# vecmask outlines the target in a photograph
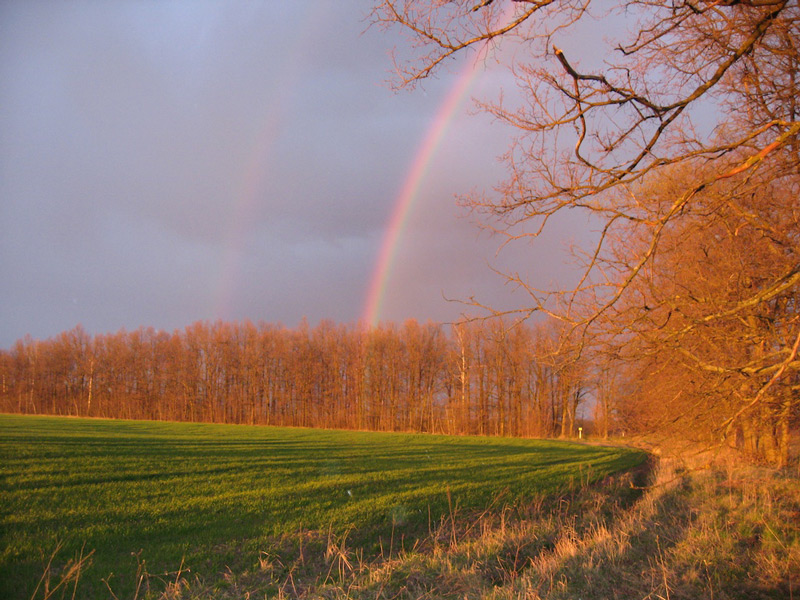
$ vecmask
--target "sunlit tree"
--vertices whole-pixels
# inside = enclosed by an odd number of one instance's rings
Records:
[[[673,375],[661,378],[666,394],[672,386],[694,394],[675,415],[689,418],[716,440],[727,439],[757,414],[766,414],[767,429],[788,431],[798,417],[797,393],[800,335],[796,297],[800,280],[798,206],[800,175],[800,123],[797,112],[800,29],[798,2],[790,0],[760,0],[597,3],[590,0],[485,0],[481,2],[441,2],[430,0],[384,0],[375,5],[374,20],[383,26],[400,28],[413,39],[415,52],[397,59],[398,87],[413,86],[442,68],[452,56],[480,53],[506,62],[516,86],[505,98],[483,100],[482,107],[516,130],[506,157],[509,175],[494,191],[465,199],[467,204],[483,215],[485,223],[510,243],[536,236],[565,211],[582,211],[596,227],[595,239],[576,256],[583,271],[576,285],[563,289],[545,289],[513,272],[507,277],[528,293],[528,302],[516,312],[524,318],[538,312],[548,313],[571,327],[575,360],[605,355],[611,361],[621,358],[612,349],[630,343],[648,346],[654,366],[673,359],[689,365],[698,385],[687,388]],[[654,285],[684,290],[677,303],[692,316],[676,317],[678,308],[662,297],[656,312],[647,295]],[[700,415],[723,381],[737,375],[747,381],[713,404],[714,419]],[[569,53],[560,48],[573,39],[596,39],[581,33],[600,29],[610,38],[607,47],[597,43]],[[681,245],[701,252],[717,235],[723,243],[698,264],[696,252],[679,261]],[[680,321],[680,334],[661,328],[672,307],[670,328]],[[741,254],[746,239],[758,245],[755,256]],[[762,453],[777,463],[785,461],[785,451]],[[753,270],[759,275],[745,279],[738,275]],[[720,284],[735,280],[735,291]]]

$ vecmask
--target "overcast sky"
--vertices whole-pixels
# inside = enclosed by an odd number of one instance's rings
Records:
[[[0,7],[0,347],[7,348],[25,334],[44,339],[80,324],[93,334],[147,326],[173,331],[198,320],[242,320],[280,322],[293,328],[304,315],[312,325],[322,319],[353,323],[363,317],[368,289],[395,202],[428,130],[464,64],[456,61],[421,89],[396,93],[385,83],[392,73],[389,53],[395,46],[402,56],[404,39],[367,26],[370,1],[101,1],[42,2],[5,0]],[[481,232],[456,204],[455,195],[488,188],[505,174],[498,157],[508,147],[509,131],[474,110],[467,98],[455,114],[430,163],[399,243],[380,318],[399,322],[407,318],[440,321],[454,320],[464,308],[443,298],[475,297],[504,306],[520,301],[487,266],[519,269],[547,283],[563,268],[547,251],[570,235],[567,225],[537,247],[494,255],[500,241]],[[472,95],[495,96],[508,77],[491,63],[472,85]]]

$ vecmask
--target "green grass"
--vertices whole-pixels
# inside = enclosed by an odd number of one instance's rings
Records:
[[[644,454],[629,450],[552,441],[234,426],[0,415],[0,598],[30,598],[49,557],[59,543],[63,544],[58,561],[94,550],[91,569],[80,578],[84,597],[109,595],[101,579],[108,579],[120,599],[133,597],[136,569],[144,563],[150,574],[177,570],[182,561],[196,572],[220,573],[233,563],[243,568],[257,561],[259,548],[281,535],[304,530],[332,530],[340,533],[352,528],[351,540],[367,546],[386,533],[413,536],[456,504],[462,509],[486,506],[502,491],[507,502],[553,494],[574,479],[595,480],[642,462]]]

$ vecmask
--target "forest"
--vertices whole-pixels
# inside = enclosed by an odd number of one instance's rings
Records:
[[[3,412],[121,418],[320,427],[371,430],[544,437],[577,435],[578,408],[592,392],[592,375],[564,362],[566,355],[557,353],[557,329],[551,324],[506,326],[502,321],[479,321],[449,326],[407,320],[402,326],[387,324],[369,329],[324,321],[312,328],[305,322],[295,329],[263,323],[199,322],[172,334],[147,328],[92,337],[80,326],[47,340],[20,339],[10,351],[1,351],[2,393],[0,408]],[[611,409],[600,418],[600,435],[606,435],[615,422]]]

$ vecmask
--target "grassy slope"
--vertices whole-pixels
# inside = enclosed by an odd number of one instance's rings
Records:
[[[464,509],[488,505],[503,490],[507,501],[536,498],[564,487],[571,479],[594,480],[642,461],[644,455],[626,450],[547,441],[287,429],[255,427],[29,417],[1,415],[0,420],[0,532],[0,598],[28,598],[50,554],[60,542],[64,543],[56,564],[84,549],[95,551],[91,571],[83,575],[80,588],[87,597],[95,597],[105,590],[100,578],[109,578],[122,599],[134,595],[137,566],[153,573],[176,570],[183,559],[192,569],[214,575],[229,566],[246,570],[258,563],[259,551],[281,537],[302,530],[330,530],[337,536],[355,526],[350,538],[373,552],[379,535],[416,536],[433,519],[449,513],[453,504]]]

